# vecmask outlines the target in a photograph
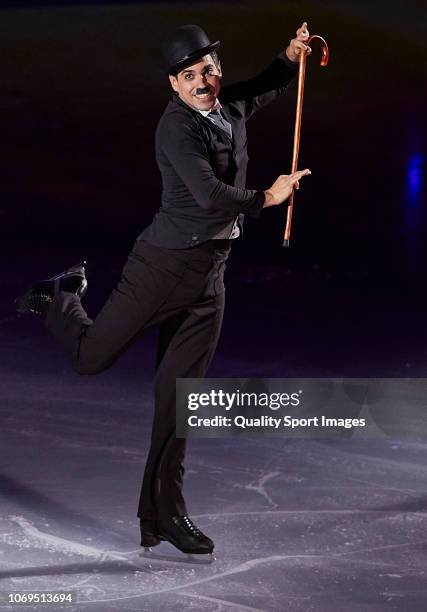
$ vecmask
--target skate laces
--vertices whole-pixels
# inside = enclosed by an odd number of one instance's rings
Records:
[[[43,310],[46,305],[52,301],[52,297],[46,293],[33,293],[28,300],[28,307],[36,314],[43,314]]]
[[[180,517],[182,519],[182,523],[184,527],[190,534],[199,539],[205,538],[204,534],[197,527],[191,520],[188,516],[184,516]]]

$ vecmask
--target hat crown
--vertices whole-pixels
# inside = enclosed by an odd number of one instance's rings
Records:
[[[201,27],[193,24],[178,27],[164,43],[162,48],[165,61],[170,73],[175,68],[179,68],[193,59],[196,60],[219,46],[219,40],[212,44],[207,35]]]

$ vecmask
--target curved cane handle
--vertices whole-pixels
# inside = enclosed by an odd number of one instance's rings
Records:
[[[322,55],[320,63],[321,66],[325,66],[328,64],[329,58],[329,49],[327,44],[324,38],[319,35],[311,35],[306,42],[307,46],[309,46],[310,42],[314,39],[318,39],[321,41],[322,45],[321,52],[322,50]]]
[[[294,142],[291,173],[296,172],[297,168],[300,142],[300,138],[302,111],[303,100],[306,62],[306,51],[301,49],[299,63],[298,90],[296,114],[294,137]],[[289,205],[287,211],[287,218],[283,242],[283,246],[289,246],[290,235],[291,231],[292,217],[294,197],[294,188],[291,193]],[[320,63],[321,66],[327,66],[329,59],[329,48],[324,38],[319,35],[311,35],[306,42],[307,46],[314,39],[319,39],[322,44],[322,55]]]

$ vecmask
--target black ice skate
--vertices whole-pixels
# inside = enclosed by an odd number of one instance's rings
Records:
[[[150,548],[159,544],[162,540],[170,542],[174,546],[183,553],[190,554],[212,554],[214,547],[213,541],[200,531],[188,516],[176,516],[169,519],[155,521],[141,520],[140,524],[141,532],[141,545],[146,549]]]
[[[41,315],[46,315],[50,303],[58,292],[64,291],[73,293],[79,297],[83,297],[87,289],[87,281],[85,275],[85,269],[86,261],[83,261],[53,277],[33,283],[29,287],[24,294],[20,296],[15,300],[16,308],[19,313],[25,314],[29,313]]]

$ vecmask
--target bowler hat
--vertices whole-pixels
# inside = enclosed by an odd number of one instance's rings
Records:
[[[220,45],[220,40],[211,43],[203,29],[196,25],[184,25],[175,30],[162,45],[162,49],[166,67],[169,74],[176,74],[202,57],[217,49]]]

